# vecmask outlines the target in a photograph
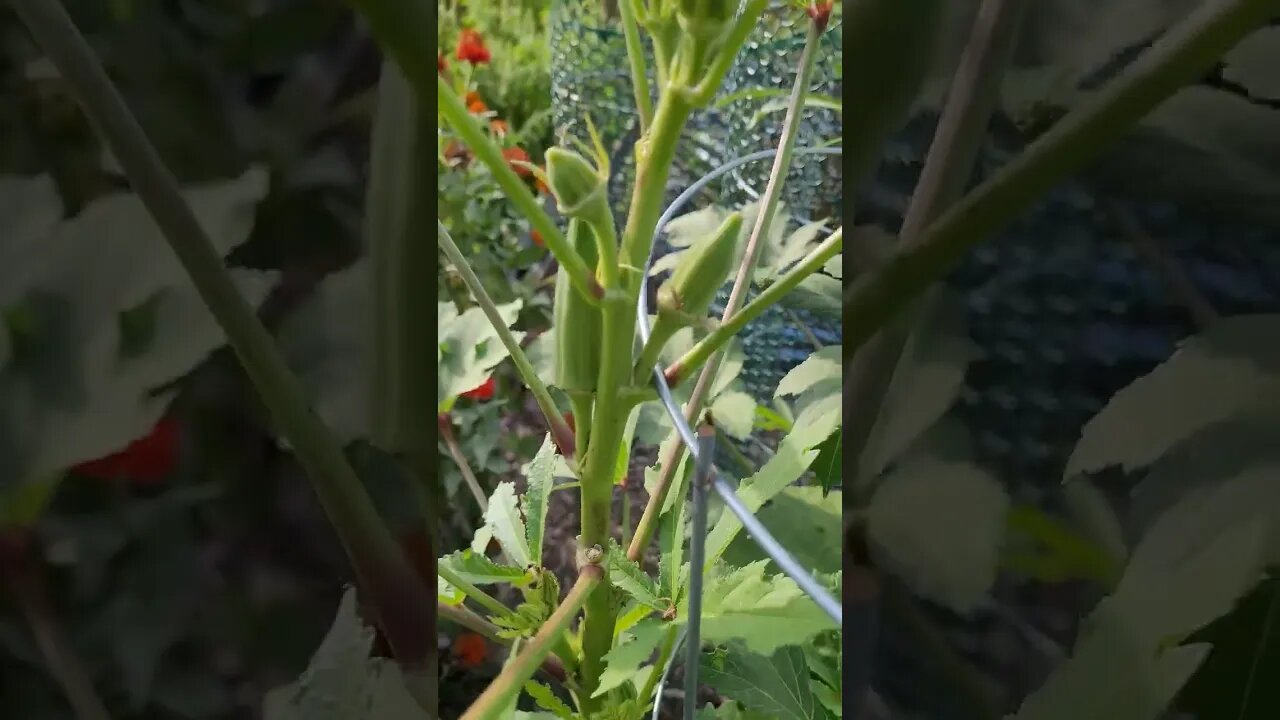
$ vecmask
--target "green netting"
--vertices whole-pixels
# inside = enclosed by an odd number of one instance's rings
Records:
[[[563,131],[585,135],[583,118],[589,113],[613,153],[616,170],[611,195],[619,211],[625,208],[632,177],[631,147],[636,137],[636,112],[624,41],[617,18],[606,17],[602,0],[555,0],[551,15],[552,91],[556,126]],[[759,115],[759,110],[777,102],[777,97],[736,97],[740,91],[762,89],[790,90],[803,46],[808,17],[788,2],[774,2],[741,52],[712,107],[695,115],[686,131],[667,193],[672,197],[699,176],[731,158],[774,147],[781,131],[782,111]],[[838,157],[796,157],[782,201],[803,217],[834,216],[840,200],[840,165]],[[751,198],[762,188],[770,166],[757,162],[729,175],[722,184],[699,199],[699,205],[715,201],[732,204]],[[836,24],[825,33],[810,92],[836,97],[840,96],[840,28]],[[838,138],[840,129],[839,115],[830,109],[806,109],[797,139],[800,145],[816,145]]]

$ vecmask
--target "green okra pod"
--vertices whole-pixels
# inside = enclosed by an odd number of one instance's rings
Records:
[[[672,274],[659,288],[657,294],[657,318],[635,370],[635,381],[642,384],[660,357],[662,349],[674,334],[684,327],[705,323],[708,310],[717,293],[727,280],[735,264],[743,221],[742,214],[735,212],[727,217],[712,235],[694,245],[681,256]]]
[[[599,308],[591,305],[573,289],[567,276],[557,276],[553,309],[553,326],[556,354],[556,385],[569,394],[593,392],[598,381],[601,345],[603,341],[602,317]],[[568,243],[589,268],[596,268],[598,258],[593,229],[585,221],[571,217],[568,226]],[[577,423],[587,422],[585,418],[575,418]]]

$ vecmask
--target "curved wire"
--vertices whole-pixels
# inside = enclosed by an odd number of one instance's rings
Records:
[[[715,488],[731,511],[739,518],[749,535],[838,625],[842,625],[842,606],[806,571],[795,560],[742,503],[732,488],[712,466]],[[747,163],[774,158],[778,149],[769,149],[742,156],[720,166],[697,180],[676,197],[659,218],[655,230],[655,238],[664,231],[666,226],[687,203],[712,181]],[[672,394],[661,365],[654,365],[654,383],[663,404],[688,452],[696,462],[698,458],[697,439]],[[658,720],[667,680],[687,634],[687,629],[682,628],[657,685],[652,720]],[[637,306],[637,330],[641,343],[648,343],[651,333],[646,292],[640,292]],[[799,155],[839,155],[843,149],[839,146],[795,148],[792,153]],[[642,275],[647,279],[653,262],[652,245]]]

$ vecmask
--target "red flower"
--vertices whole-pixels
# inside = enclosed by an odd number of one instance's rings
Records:
[[[489,377],[480,385],[472,389],[461,394],[462,397],[478,401],[486,401],[492,399],[494,395],[496,384],[493,377]]]
[[[545,247],[545,243],[544,239],[540,233],[536,230],[531,230],[531,238],[534,244],[539,247]]]
[[[531,170],[527,167],[517,163],[527,163],[530,159],[528,154],[522,149],[518,147],[512,147],[502,149],[502,154],[504,158],[515,172],[522,177],[528,177],[532,175]]]
[[[473,633],[461,633],[454,641],[452,649],[453,653],[464,667],[473,668],[483,663],[487,654],[487,643],[483,636]]]
[[[76,473],[100,480],[128,480],[138,485],[152,485],[166,478],[173,470],[177,462],[179,445],[179,427],[176,419],[163,417],[149,434],[133,442],[123,450],[108,456],[77,465],[72,470]]]
[[[438,74],[443,74],[448,68],[448,66],[443,53],[438,53]]]
[[[492,56],[484,43],[482,36],[476,31],[472,29],[463,29],[460,34],[456,54],[457,59],[476,64],[484,64],[490,62]]]
[[[465,101],[468,111],[474,114],[479,114],[488,111],[488,107],[480,96],[477,91],[469,91],[465,97]]]

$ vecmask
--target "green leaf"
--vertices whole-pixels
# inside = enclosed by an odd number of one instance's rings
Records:
[[[995,581],[1009,500],[1003,488],[982,469],[970,463],[943,462],[926,456],[917,457],[891,472],[874,494],[867,510],[869,539],[878,563],[901,577],[919,593],[963,613],[972,609],[986,594]]]
[[[743,392],[733,391],[720,394],[711,405],[710,411],[717,426],[723,429],[731,436],[738,439],[744,439],[750,436],[753,428],[754,415],[757,404],[753,397]]]
[[[598,697],[609,691],[622,686],[634,677],[643,663],[647,662],[657,648],[669,625],[656,618],[648,618],[635,625],[629,632],[630,637],[618,643],[604,656],[605,668],[600,678],[600,683],[593,697]]]
[[[515,639],[531,636],[537,632],[556,609],[560,600],[559,584],[554,574],[546,570],[541,570],[533,583],[521,588],[525,600],[509,613],[500,617],[490,617],[494,624],[505,629],[498,633],[500,637]]]
[[[1179,695],[1179,706],[1198,717],[1228,717],[1243,720],[1265,720],[1280,716],[1280,685],[1262,679],[1280,676],[1280,577],[1273,576],[1260,585],[1238,605],[1235,611],[1199,631],[1191,639],[1192,643],[1206,642],[1214,645],[1209,657]]]
[[[61,206],[48,196],[48,178],[0,180],[13,195],[6,195],[5,232],[0,235],[0,313],[9,356],[0,384],[0,483],[40,481],[75,465],[114,453],[151,430],[166,409],[173,393],[156,391],[187,374],[227,340],[141,201],[134,194],[110,194],[87,205],[74,217],[62,219]],[[225,255],[248,240],[259,200],[267,193],[267,175],[255,168],[234,179],[188,187],[183,193],[220,254]],[[231,277],[250,305],[260,304],[275,281],[276,274],[235,269]],[[135,315],[146,305],[147,331],[132,346],[122,334],[122,318]]]
[[[817,573],[835,572],[841,569],[842,542],[842,493],[837,491],[824,496],[819,487],[786,487],[756,513],[758,518],[801,565]],[[751,537],[738,534],[722,557],[728,564],[740,566],[768,558]],[[776,566],[770,565],[772,571],[781,571]]]
[[[1150,528],[1134,551],[1126,572],[1112,596],[1105,598],[1086,621],[1072,655],[1051,676],[1044,686],[1029,697],[1016,716],[1016,720],[1049,720],[1084,717],[1144,720],[1158,717],[1208,654],[1209,646],[1202,644],[1173,647],[1232,609],[1240,597],[1259,582],[1265,553],[1270,507],[1262,511],[1256,506],[1238,507],[1232,523],[1216,523],[1210,528],[1194,528],[1194,519],[1204,504],[1240,503],[1239,478],[1212,489],[1208,494],[1187,496]]]
[[[764,576],[767,561],[760,561],[739,569],[727,569],[719,565],[708,574],[704,589],[702,621],[702,635],[709,642],[726,642],[739,639],[750,651],[768,654],[782,646],[803,644],[816,633],[833,628],[833,621],[789,578],[782,575]],[[678,613],[677,622],[687,621],[683,613]]]
[[[947,292],[940,292],[925,312],[919,325],[908,342],[887,391],[881,412],[867,441],[858,475],[861,480],[872,480],[905,451],[950,408],[961,390],[968,367],[977,354],[976,347],[969,338],[964,315],[964,304]]]
[[[1175,445],[1214,423],[1260,406],[1275,405],[1280,395],[1280,314],[1226,317],[1205,331],[1186,339],[1169,360],[1116,394],[1106,406],[1084,426],[1081,438],[1067,464],[1064,479],[1118,465],[1128,471],[1150,464]]]
[[[818,454],[817,450],[806,447],[828,437],[815,438],[810,425],[802,428],[798,420],[796,429],[781,442],[775,455],[754,475],[737,488],[737,494],[748,510],[754,513],[773,497],[800,478]],[[742,528],[741,522],[735,514],[725,512],[714,525],[706,540],[706,561],[708,568],[722,555]]]
[[[557,718],[568,720],[573,720],[574,715],[572,709],[556,696],[549,687],[533,680],[526,682],[524,686],[525,691],[541,709],[549,711]]]
[[[363,624],[356,612],[355,590],[349,589],[344,596],[333,625],[298,682],[270,691],[264,701],[264,720],[420,720],[423,711],[406,691],[398,666],[388,660],[369,657],[374,633]]]
[[[822,348],[815,352],[787,373],[779,383],[775,392],[775,397],[797,396],[821,381],[840,379],[842,370],[841,345],[835,345]]]
[[[825,710],[813,695],[804,654],[799,647],[783,647],[768,656],[745,651],[737,646],[726,650],[704,655],[700,663],[700,673],[706,683],[722,694],[739,702],[749,709],[758,711],[769,717],[781,720],[810,720],[827,717]]]
[[[1274,71],[1276,67],[1280,67],[1280,29],[1273,27],[1267,27],[1258,30],[1235,47],[1225,58],[1224,78],[1242,85],[1253,98],[1275,100],[1280,100],[1280,81]]]
[[[832,487],[840,483],[842,479],[842,431],[838,428],[835,432],[817,447],[819,453],[812,466],[818,486],[826,493],[831,491]]]
[[[520,503],[526,522],[527,543],[533,564],[541,565],[543,553],[543,539],[545,532],[546,516],[550,495],[554,485],[553,467],[556,451],[549,433],[526,472],[527,487]]]
[[[437,577],[437,596],[439,601],[452,606],[460,605],[465,599],[465,594],[445,581],[443,578]]]
[[[502,481],[495,489],[488,502],[488,507],[485,517],[485,526],[511,560],[524,568],[531,564],[530,553],[523,521],[519,512],[514,483]]]
[[[527,584],[535,578],[527,568],[506,566],[495,563],[483,555],[468,549],[455,552],[447,556],[440,558],[439,562],[455,572],[462,580],[476,585],[499,584],[512,584],[518,586]]]
[[[663,610],[669,605],[658,596],[659,590],[655,582],[638,564],[627,557],[625,552],[614,540],[610,539],[607,554],[608,571],[607,575],[612,585],[624,591],[632,598],[641,604],[659,611]]]

